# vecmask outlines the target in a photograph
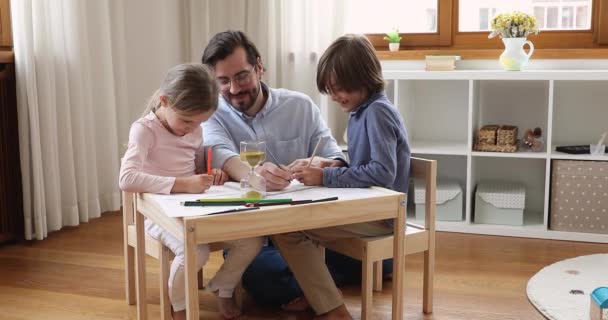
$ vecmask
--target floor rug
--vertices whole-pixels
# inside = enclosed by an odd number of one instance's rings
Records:
[[[556,320],[589,320],[590,294],[597,287],[608,287],[608,254],[594,254],[565,260],[555,263],[544,268],[534,275],[529,281],[527,287],[527,294],[530,301],[546,318]]]

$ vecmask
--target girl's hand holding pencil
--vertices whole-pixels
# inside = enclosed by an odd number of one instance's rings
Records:
[[[212,175],[202,174],[195,175],[186,177],[177,177],[174,183],[171,193],[202,193],[209,189],[212,184],[213,184],[214,178]]]
[[[222,185],[228,181],[229,177],[227,173],[221,169],[215,168],[214,167],[211,171],[211,175],[213,178],[213,185]]]

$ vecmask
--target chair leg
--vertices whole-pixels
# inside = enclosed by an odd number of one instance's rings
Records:
[[[132,305],[136,304],[135,268],[135,249],[129,245],[129,241],[128,226],[134,223],[133,208],[133,196],[129,193],[123,193],[122,197],[123,205],[122,203],[123,225],[123,242],[125,273],[125,279],[126,299],[128,304]]]
[[[171,304],[168,293],[169,288],[168,284],[170,269],[170,250],[163,245],[160,249],[160,280],[160,298],[161,320],[172,320],[171,308]]]
[[[198,289],[201,290],[205,288],[204,286],[203,279],[203,269],[200,269],[197,275],[198,285]]]
[[[378,261],[374,261],[373,264],[374,279],[373,277],[374,282],[373,286],[373,290],[377,292],[382,291],[383,281],[382,274],[383,269],[382,260]]]
[[[367,250],[365,247],[362,259],[362,291],[361,293],[362,297],[361,318],[363,320],[368,320],[372,319],[372,298],[373,276],[373,261],[368,257]]]
[[[424,254],[424,267],[423,290],[423,312],[428,314],[433,312],[433,297],[434,279],[434,275],[435,255],[434,248],[429,248]]]
[[[146,257],[145,249],[144,220],[143,215],[136,211],[135,216],[136,239],[135,254],[135,267],[137,314],[137,320],[143,320],[147,319],[146,283],[145,274],[145,255]]]
[[[125,239],[124,251],[125,265],[125,278],[126,298],[128,305],[136,305],[136,296],[135,273],[135,252],[134,248],[127,244],[127,239]]]

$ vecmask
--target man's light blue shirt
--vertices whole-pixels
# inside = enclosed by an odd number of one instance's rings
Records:
[[[310,157],[319,139],[326,137],[317,151],[319,157],[345,159],[325,122],[321,116],[319,109],[309,96],[301,93],[284,89],[269,88],[266,84],[262,83],[262,88],[268,95],[266,103],[253,118],[235,109],[220,95],[218,108],[212,117],[203,124],[204,146],[213,146],[213,152],[212,167],[221,168],[228,159],[239,154],[240,141],[254,140],[265,141],[267,150],[266,160],[276,164],[288,165],[295,160]]]

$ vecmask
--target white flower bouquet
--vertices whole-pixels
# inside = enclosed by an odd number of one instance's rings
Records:
[[[491,27],[492,31],[487,38],[492,38],[498,35],[502,38],[524,38],[533,33],[538,34],[539,30],[536,19],[533,15],[529,15],[525,13],[515,11],[511,13],[504,13],[498,15],[492,19]]]

